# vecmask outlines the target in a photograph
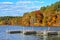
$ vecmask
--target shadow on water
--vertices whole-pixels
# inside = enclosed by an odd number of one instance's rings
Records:
[[[34,36],[38,39],[36,40],[60,40],[60,35],[56,35],[46,36],[47,35],[42,36],[32,35],[24,35],[27,36]]]
[[[48,40],[60,40],[60,35],[56,35],[58,36],[50,36],[49,35]]]
[[[38,39],[36,40],[60,40],[60,35],[56,35],[58,36],[37,36]]]

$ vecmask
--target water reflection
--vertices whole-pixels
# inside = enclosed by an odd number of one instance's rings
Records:
[[[48,38],[48,40],[60,40],[60,34],[59,36],[57,35],[58,36],[53,36]]]
[[[37,40],[60,40],[60,35],[58,36],[59,35],[55,36],[37,36]]]
[[[47,40],[47,36],[43,36],[43,40]]]
[[[39,36],[37,37],[38,39],[36,40],[47,40],[47,36]]]

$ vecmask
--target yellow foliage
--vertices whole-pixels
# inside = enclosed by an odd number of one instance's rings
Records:
[[[56,20],[54,16],[52,19],[54,22]]]
[[[34,23],[34,26],[41,26],[41,24],[39,23]]]
[[[51,22],[46,23],[48,24],[49,27],[51,24]]]

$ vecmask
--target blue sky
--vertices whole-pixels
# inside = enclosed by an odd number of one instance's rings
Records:
[[[44,6],[51,5],[51,4],[56,2],[60,0],[0,0],[0,16],[21,16],[26,12],[30,12],[35,10],[39,10],[40,8],[40,7]]]

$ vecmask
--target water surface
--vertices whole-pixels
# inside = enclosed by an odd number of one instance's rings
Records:
[[[30,35],[24,35],[19,33],[17,34],[9,34],[5,31],[12,30],[36,30],[34,31],[43,30],[48,30],[48,29],[48,27],[28,27],[16,26],[0,26],[0,40],[60,40],[60,36],[51,36],[53,37],[42,36]],[[60,27],[51,27],[49,30],[53,30],[56,31],[60,30]]]

